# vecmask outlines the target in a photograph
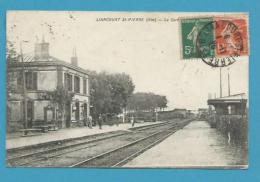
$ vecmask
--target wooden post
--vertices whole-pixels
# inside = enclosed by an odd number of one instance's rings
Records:
[[[228,69],[228,96],[230,96],[230,81],[229,68]]]
[[[123,108],[123,115],[122,120],[123,118],[123,123],[125,123],[125,108]]]
[[[221,66],[220,69],[220,99],[222,96],[222,79]]]

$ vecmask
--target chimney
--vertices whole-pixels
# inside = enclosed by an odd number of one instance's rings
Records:
[[[48,59],[49,57],[49,43],[45,42],[44,37],[43,35],[42,40],[43,41],[39,43],[38,41],[38,37],[36,40],[35,47],[35,60],[37,60]]]
[[[78,66],[78,59],[76,53],[76,49],[74,46],[72,55],[71,60],[71,64],[75,66]]]

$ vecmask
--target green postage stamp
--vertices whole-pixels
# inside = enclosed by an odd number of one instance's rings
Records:
[[[181,20],[181,26],[182,46],[182,58],[185,59],[196,58],[200,58],[200,56],[199,56],[196,44],[197,43],[197,39],[201,29],[207,24],[211,22],[212,22],[213,18],[194,18],[192,19],[185,19]],[[208,41],[213,41],[213,36],[214,36],[212,31],[209,31],[207,37]]]

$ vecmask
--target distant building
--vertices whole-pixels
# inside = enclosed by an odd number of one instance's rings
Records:
[[[182,118],[186,118],[187,116],[187,109],[177,108],[173,110],[173,112],[176,116],[177,117]]]
[[[36,42],[34,56],[24,56],[24,64],[20,61],[14,62],[9,62],[7,66],[7,109],[8,113],[7,130],[10,131],[18,130],[25,127],[24,117],[23,88],[22,70],[24,67],[25,75],[25,83],[27,95],[27,108],[28,128],[32,127],[35,125],[44,124],[48,122],[53,122],[57,124],[59,128],[78,126],[82,126],[84,118],[86,118],[89,114],[90,103],[89,88],[89,73],[85,70],[79,67],[78,66],[78,60],[74,49],[70,64],[49,55],[49,44],[43,40],[41,43]],[[67,90],[73,95],[72,100],[68,101],[64,109],[65,117],[62,117],[61,113],[58,109],[57,104],[53,103],[53,99],[49,93],[55,91],[57,87],[61,87]]]
[[[190,113],[187,109],[183,109],[177,108],[173,110],[163,111],[159,111],[158,114],[158,118],[159,120],[163,120],[177,118],[185,118],[192,117],[192,113]]]
[[[208,114],[208,109],[206,108],[199,108],[198,111],[197,117],[200,119],[206,119]]]

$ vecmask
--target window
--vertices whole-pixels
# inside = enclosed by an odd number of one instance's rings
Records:
[[[78,76],[74,76],[74,92],[76,93],[80,93],[80,78]]]
[[[26,89],[31,90],[37,90],[37,72],[26,72],[25,75],[25,79]]]
[[[65,75],[65,87],[68,89],[66,90],[72,91],[72,75],[71,75],[67,73],[65,73],[64,77]]]
[[[83,81],[83,94],[85,94],[86,96],[87,92],[87,80],[85,78]]]

